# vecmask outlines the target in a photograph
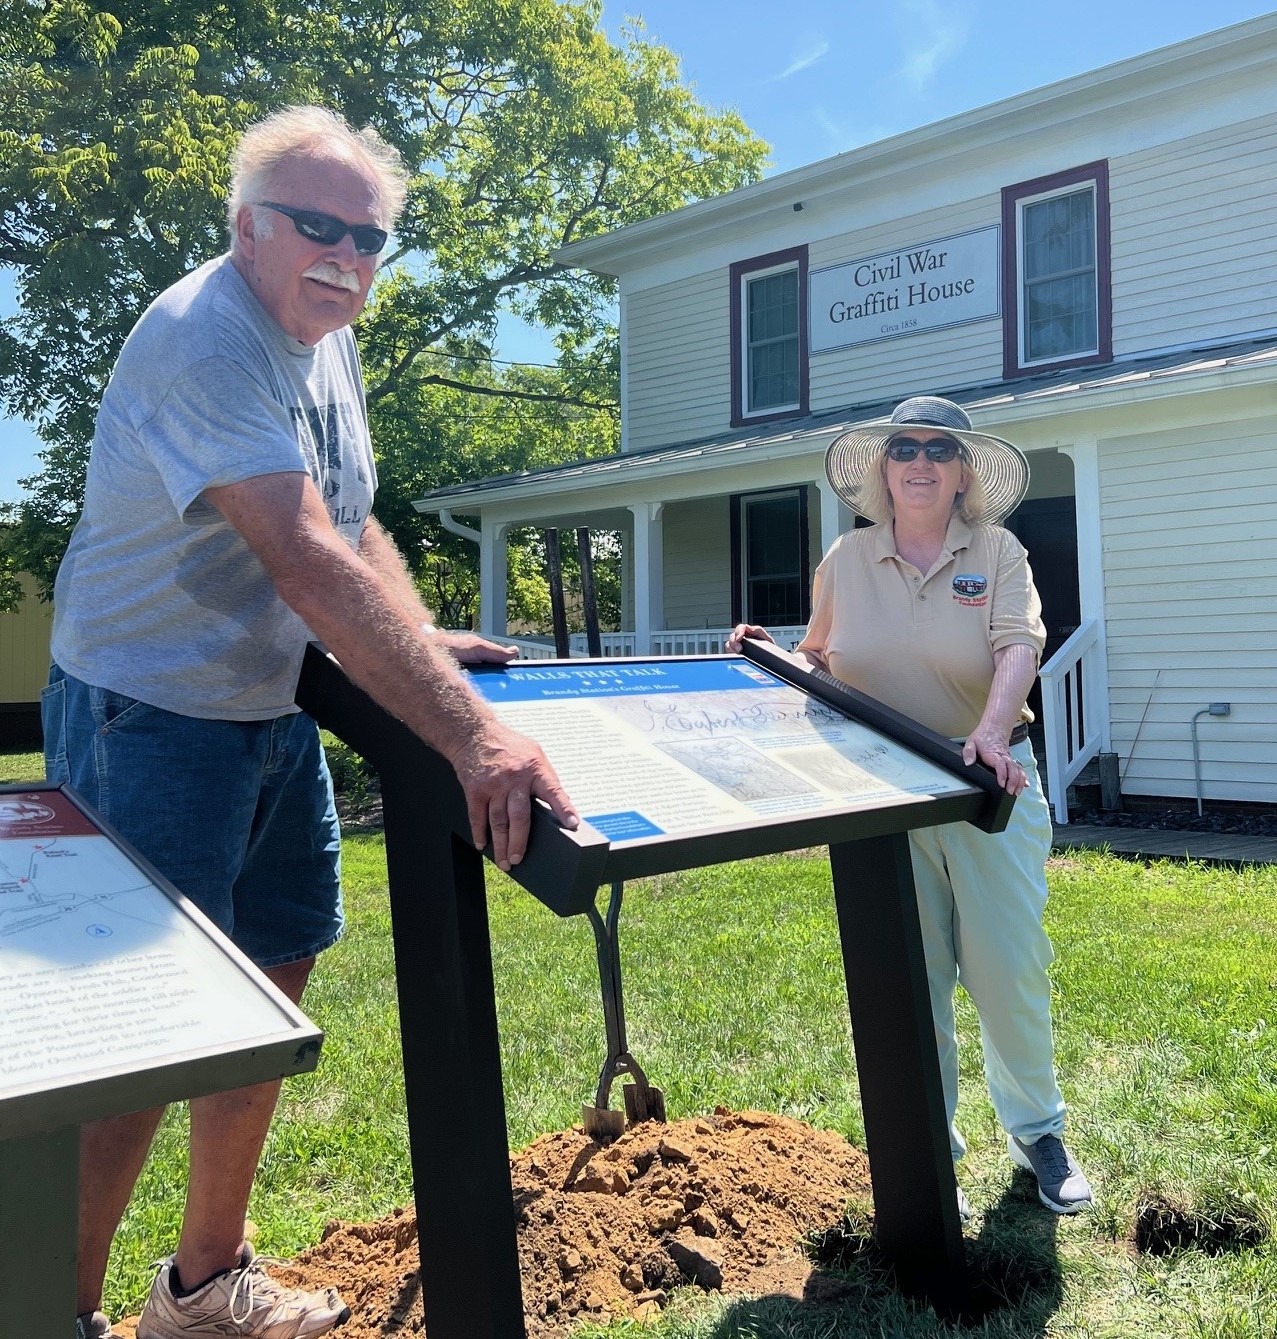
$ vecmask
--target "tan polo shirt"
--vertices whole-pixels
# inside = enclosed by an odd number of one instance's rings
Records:
[[[847,531],[831,547],[815,574],[812,614],[807,633],[797,649],[821,652],[834,676],[949,737],[965,737],[976,727],[983,712],[994,671],[993,651],[1012,644],[1031,644],[1040,658],[1046,634],[1024,547],[1002,526],[969,526],[955,515],[950,522],[943,551],[925,575],[898,555],[890,524]],[[1021,719],[1032,720],[1032,713],[1023,707]]]

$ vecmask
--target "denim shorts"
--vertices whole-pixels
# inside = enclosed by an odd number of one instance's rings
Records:
[[[337,942],[344,928],[340,888],[340,840],[330,777],[314,720],[302,713],[249,722],[213,720],[175,714],[69,676],[55,665],[41,699],[48,780],[71,786],[260,967],[276,967],[306,959]]]

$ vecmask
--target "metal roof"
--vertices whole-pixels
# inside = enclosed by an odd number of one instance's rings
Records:
[[[746,429],[658,447],[587,459],[533,471],[522,471],[431,491],[413,504],[419,511],[434,511],[512,488],[537,490],[538,485],[552,485],[556,491],[567,483],[614,482],[696,460],[707,465],[738,463],[754,453],[783,448],[800,455],[805,448],[820,449],[837,434],[857,425],[888,417],[901,396],[834,409],[773,425],[762,431]],[[1189,350],[1180,349],[1143,358],[942,392],[968,410],[1000,417],[1014,409],[1030,412],[1039,405],[1045,412],[1085,407],[1096,397],[1112,391],[1175,390],[1180,383],[1215,374],[1277,376],[1277,333],[1260,338]]]

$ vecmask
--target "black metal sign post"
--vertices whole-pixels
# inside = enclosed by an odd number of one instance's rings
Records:
[[[373,764],[381,780],[425,1321],[431,1339],[524,1339],[524,1325],[482,858],[470,845],[463,793],[449,765],[348,681],[335,662],[313,650],[308,654],[297,696],[298,705]],[[965,769],[953,745],[897,717],[902,741],[964,778],[953,793],[865,811],[779,820],[617,848],[590,827],[568,833],[538,808],[527,855],[511,876],[559,916],[585,913],[604,883],[829,843],[873,1184],[879,1240],[905,1291],[928,1298],[942,1314],[961,1314],[967,1303],[966,1269],[906,831],[912,827],[967,819],[995,832],[1005,825],[1011,802],[985,769]],[[838,699],[837,684],[812,685],[780,658],[750,651],[750,660],[852,715],[866,705]]]

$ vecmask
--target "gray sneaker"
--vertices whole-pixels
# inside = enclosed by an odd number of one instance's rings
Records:
[[[78,1316],[75,1323],[75,1339],[119,1339],[118,1335],[111,1329],[111,1323],[106,1315],[98,1310]]]
[[[137,1326],[137,1339],[313,1339],[344,1323],[351,1315],[334,1288],[315,1293],[285,1287],[266,1275],[262,1261],[247,1246],[240,1267],[218,1275],[187,1296],[175,1298],[171,1284],[173,1257],[162,1261]]]
[[[1053,1134],[1048,1134],[1031,1143],[1026,1143],[1013,1136],[1008,1136],[1008,1152],[1013,1162],[1033,1174],[1037,1180],[1039,1197],[1045,1206],[1059,1214],[1071,1214],[1093,1207],[1093,1196],[1089,1182],[1061,1139]]]

